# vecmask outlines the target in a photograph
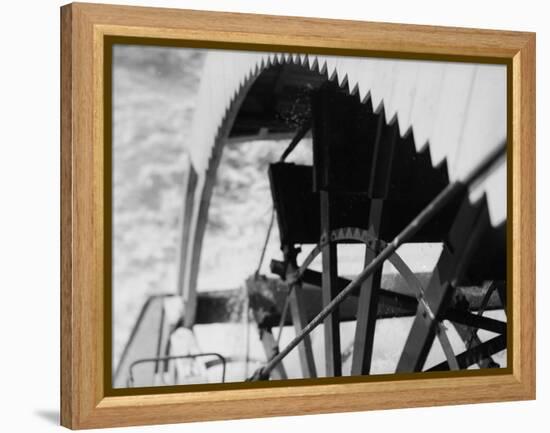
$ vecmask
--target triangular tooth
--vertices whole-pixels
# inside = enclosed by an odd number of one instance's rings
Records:
[[[364,104],[370,104],[372,112],[375,109],[372,109],[372,103],[371,94],[370,90],[366,89],[367,88],[365,87],[361,87],[360,85],[359,89],[360,93],[360,101]],[[365,89],[367,90],[363,91],[361,90]]]
[[[327,74],[327,66],[326,61],[321,61],[323,62],[319,62],[318,65],[319,73],[322,74]],[[330,79],[330,77],[326,76]]]
[[[337,70],[336,72],[337,78],[338,83],[341,88],[347,85],[348,83],[349,77],[348,79],[348,74],[344,72],[340,73],[339,74]]]
[[[317,56],[309,56],[308,54],[307,59],[307,60],[309,67],[310,70],[315,72],[317,67],[318,61]]]

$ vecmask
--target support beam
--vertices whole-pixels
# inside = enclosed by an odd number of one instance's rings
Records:
[[[418,302],[416,297],[404,293],[409,291],[406,279],[383,275],[379,292],[378,319],[407,316],[415,316]],[[471,288],[458,287],[457,289],[468,304],[468,309],[464,309],[459,302],[455,302],[452,307],[447,310],[446,319],[451,320],[461,313],[469,311],[478,311],[482,303],[483,297],[478,291]],[[302,288],[308,297],[308,304],[316,303],[310,289],[317,289],[320,293],[322,282],[322,273],[307,268],[301,276],[301,282],[306,286]],[[271,260],[271,272],[285,279],[285,266],[282,261]],[[485,308],[486,311],[499,310],[504,308],[498,297],[492,297],[489,303]],[[428,285],[432,273],[415,273],[415,276],[424,288]],[[352,281],[342,277],[338,277],[339,290],[342,290]],[[359,289],[350,293],[350,298],[357,298],[359,294]],[[475,320],[468,317],[464,318],[458,317],[457,321],[470,321]],[[485,329],[483,322],[477,322],[478,328]],[[341,310],[341,320],[349,320],[347,315],[343,318]]]
[[[371,364],[379,298],[380,286],[382,274],[382,266],[361,284],[358,302],[357,315],[357,322],[354,340],[354,346],[352,360],[351,375],[364,375],[370,373]],[[379,231],[383,204],[382,200],[372,200],[369,219],[370,233],[376,236]],[[375,258],[376,253],[365,247],[365,267]]]
[[[329,241],[322,249],[323,276],[322,283],[323,306],[327,306],[339,292],[337,281],[337,244],[329,239],[330,231],[338,226],[335,218],[342,218],[342,212],[337,212],[337,203],[348,193],[365,193],[369,182],[370,172],[364,170],[366,162],[371,160],[371,147],[366,145],[369,135],[374,135],[376,128],[370,126],[377,121],[369,104],[361,104],[356,95],[348,95],[335,83],[328,81],[314,92],[311,99],[313,154],[313,190],[320,194],[321,226],[321,237]],[[326,367],[326,376],[341,376],[341,354],[339,324],[339,308],[335,308],[324,320]]]
[[[488,358],[496,353],[506,349],[506,335],[500,335],[480,344],[477,346],[463,352],[456,357],[460,369],[465,369],[474,364],[479,363],[483,360]],[[442,362],[426,371],[444,371],[449,369],[448,362]]]
[[[306,301],[301,282],[296,282],[290,286],[289,301],[290,311],[294,328],[297,335],[307,324],[308,318],[306,312]],[[311,338],[308,334],[298,346],[299,356],[302,373],[302,378],[316,378],[317,374],[312,346]],[[283,248],[287,265],[285,279],[287,280],[292,279],[298,268],[296,262],[296,257],[299,250],[291,246]]]
[[[328,377],[341,376],[342,369],[341,362],[340,332],[339,327],[339,310],[337,307],[324,321],[325,361],[326,370],[324,374]],[[322,295],[323,307],[329,304],[339,291],[338,283],[337,264],[337,245],[333,242],[328,241],[322,249]],[[331,207],[330,192],[323,190],[320,193],[321,219],[321,237],[329,239],[331,228]]]
[[[380,238],[381,228],[383,220],[382,216],[384,201],[388,194],[392,172],[393,161],[399,134],[397,122],[387,127],[383,111],[378,117],[375,139],[372,143],[373,149],[373,157],[370,173],[369,194],[372,198],[369,211],[369,233],[375,238]],[[357,314],[357,325],[355,334],[351,373],[353,375],[365,375],[370,373],[378,306],[380,285],[382,274],[382,266],[361,285]],[[366,248],[365,255],[365,267],[375,258],[377,253]]]
[[[194,209],[194,199],[198,176],[189,158],[186,158],[186,173],[184,179],[184,190],[182,204],[179,246],[178,269],[178,276],[176,292],[179,296],[183,294],[186,275],[187,254],[189,249],[191,222]]]
[[[268,361],[278,354],[279,350],[275,337],[273,335],[271,328],[260,328],[259,331],[261,341]],[[279,379],[283,380],[288,378],[286,371],[282,362],[280,361],[270,374],[273,379]]]
[[[290,309],[293,325],[297,335],[307,324],[308,322],[305,312],[305,300],[301,284],[294,284],[290,294]],[[307,336],[298,346],[299,356],[302,373],[302,378],[316,378],[317,374],[311,340],[310,336]]]
[[[507,323],[481,315],[471,313],[449,308],[444,315],[446,319],[452,322],[468,326],[468,327],[476,329],[482,329],[499,334],[504,334],[507,330]]]
[[[486,202],[482,201],[475,205],[471,204],[466,196],[450,231],[448,244],[444,249],[436,266],[429,284],[424,293],[425,304],[419,303],[417,313],[397,366],[396,372],[408,372],[421,371],[433,343],[437,322],[442,319],[452,299],[454,292],[453,282],[464,272],[484,230],[490,225]]]

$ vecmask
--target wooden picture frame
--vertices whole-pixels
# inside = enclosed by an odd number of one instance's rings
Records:
[[[74,429],[351,411],[535,399],[535,35],[531,33],[241,14],[74,3],[61,7],[61,424]],[[508,258],[512,315],[509,319],[510,365],[502,374],[474,374],[452,377],[426,376],[395,380],[386,376],[369,380],[323,381],[292,386],[287,382],[274,386],[242,386],[231,389],[197,389],[187,392],[152,392],[132,395],[110,394],[105,364],[105,339],[109,310],[104,288],[110,273],[110,253],[103,245],[110,232],[105,216],[109,208],[110,191],[105,184],[105,172],[112,168],[104,146],[109,121],[104,118],[106,100],[104,66],[107,38],[137,38],[182,46],[219,46],[292,52],[345,53],[391,57],[494,62],[507,65],[509,98],[508,134],[509,140],[508,243],[514,247]]]

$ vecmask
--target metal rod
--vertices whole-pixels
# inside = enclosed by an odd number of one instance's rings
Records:
[[[343,301],[355,290],[405,242],[417,233],[433,216],[453,199],[478,180],[506,154],[506,142],[503,142],[466,176],[462,180],[458,180],[450,184],[435,197],[430,204],[399,233],[362,272],[325,306],[317,316],[313,318],[293,340],[282,350],[271,359],[266,365],[256,372],[251,380],[268,379],[271,372],[275,367],[282,360],[308,335]]]
[[[299,128],[286,149],[281,156],[279,161],[283,163],[290,153],[294,150],[297,145],[307,133],[311,128],[311,120],[306,120]]]
[[[243,288],[245,297],[244,301],[243,312],[243,318],[245,329],[245,354],[244,369],[244,373],[243,377],[246,379],[248,376],[248,369],[250,350],[250,326],[249,319],[250,307],[249,302],[250,300],[247,288],[244,286]]]
[[[134,367],[140,364],[158,362],[164,362],[173,360],[184,359],[194,359],[200,357],[215,356],[221,361],[222,365],[222,378],[221,382],[224,383],[225,381],[226,367],[226,361],[225,357],[218,353],[214,352],[210,352],[206,353],[170,356],[151,358],[147,358],[139,359],[133,362],[129,367],[129,374],[127,383],[128,387],[132,387],[134,382],[134,376],[133,371]]]
[[[278,327],[278,334],[276,340],[276,345],[279,346],[282,334],[283,327],[284,327],[289,308],[290,302],[291,291],[293,290],[293,285],[291,284],[288,289],[286,296],[285,301],[279,322]]]
[[[255,277],[258,277],[260,273],[263,263],[271,234],[274,223],[275,217],[275,208],[273,207],[272,206],[270,220],[261,252],[259,261],[255,273]]]

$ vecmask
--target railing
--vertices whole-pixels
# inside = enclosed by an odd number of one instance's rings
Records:
[[[207,353],[167,356],[163,357],[147,358],[137,360],[132,363],[129,368],[129,374],[127,384],[128,387],[133,387],[134,383],[134,374],[133,370],[137,365],[149,363],[158,363],[167,362],[180,359],[193,359],[201,357],[207,357],[214,356],[218,358],[222,365],[222,374],[221,383],[225,383],[226,367],[226,361],[225,357],[218,353],[212,352],[207,352]]]

